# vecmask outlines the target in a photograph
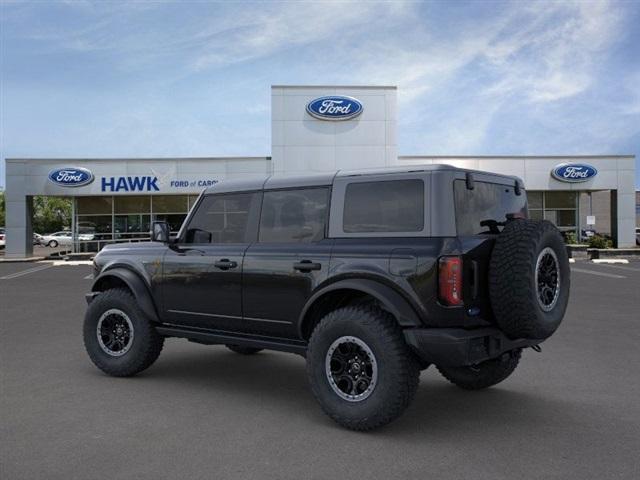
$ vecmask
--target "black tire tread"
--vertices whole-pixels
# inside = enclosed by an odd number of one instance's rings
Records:
[[[516,220],[508,223],[496,240],[489,266],[489,289],[492,308],[499,326],[509,338],[526,338],[543,339],[550,335],[539,326],[536,313],[538,307],[532,277],[538,251],[536,247],[542,236],[551,231],[561,237],[555,226],[550,221]],[[565,249],[555,253],[559,255],[559,261],[569,263]],[[521,274],[529,271],[529,275]]]
[[[87,316],[92,315],[92,305],[97,309],[103,304],[115,300],[119,300],[127,304],[133,314],[140,320],[135,329],[135,335],[145,339],[142,343],[142,350],[135,356],[130,357],[128,362],[116,366],[108,362],[105,362],[101,352],[94,352],[92,347],[87,340],[87,335],[94,334],[91,331],[87,332],[87,324],[85,320],[85,330],[84,341],[85,347],[93,363],[101,370],[109,375],[117,377],[125,377],[132,376],[146,369],[156,361],[162,350],[165,338],[158,334],[152,323],[147,319],[137,303],[134,296],[127,289],[115,288],[107,290],[92,302],[87,312]]]
[[[393,316],[377,307],[372,305],[361,305],[342,308],[333,311],[323,317],[313,330],[309,344],[307,358],[312,358],[314,353],[314,337],[322,336],[332,323],[337,319],[356,322],[360,321],[376,336],[383,342],[385,352],[399,360],[398,367],[393,375],[398,381],[398,388],[394,397],[385,402],[383,410],[378,412],[374,417],[366,417],[355,420],[346,416],[341,415],[325,408],[318,391],[319,387],[311,374],[311,369],[308,369],[309,379],[314,396],[326,414],[339,424],[349,429],[359,431],[368,431],[382,426],[389,423],[401,415],[411,402],[415,395],[419,384],[420,364],[404,341],[401,330]]]

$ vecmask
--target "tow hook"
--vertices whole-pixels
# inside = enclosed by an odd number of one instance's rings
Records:
[[[532,345],[530,348],[539,353],[541,352],[541,349],[540,345]]]

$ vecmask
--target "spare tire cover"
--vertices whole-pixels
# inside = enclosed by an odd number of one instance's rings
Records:
[[[496,240],[490,261],[489,274],[489,290],[492,308],[499,328],[510,338],[545,339],[555,332],[562,320],[566,310],[570,288],[570,271],[568,257],[564,241],[558,229],[550,222],[519,219],[508,222]]]

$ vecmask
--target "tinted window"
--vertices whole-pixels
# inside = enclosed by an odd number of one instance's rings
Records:
[[[328,189],[323,188],[274,191],[264,193],[259,236],[259,242],[310,242],[319,240],[324,237],[325,224],[328,200]]]
[[[414,232],[423,230],[424,224],[424,184],[422,180],[414,179],[410,180],[403,180],[351,183],[346,187],[343,223],[343,231],[347,233],[382,232]]]
[[[248,238],[248,231],[251,230],[250,225],[251,212],[256,206],[258,195],[254,193],[239,193],[241,194],[212,195],[204,197],[196,209],[187,229],[185,242],[190,243],[243,243],[253,240]]]
[[[473,235],[481,233],[488,233],[492,230],[489,224],[481,225],[481,222],[486,221],[504,222],[508,213],[525,217],[527,213],[526,196],[524,190],[520,196],[515,195],[514,187],[503,185],[474,181],[474,190],[466,189],[466,182],[462,180],[455,180],[454,187],[457,231],[459,235]],[[497,224],[493,228],[502,229]]]

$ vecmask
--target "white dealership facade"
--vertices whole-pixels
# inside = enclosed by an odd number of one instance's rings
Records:
[[[402,165],[448,164],[471,169],[515,175],[525,180],[531,217],[550,219],[563,230],[579,233],[588,228],[611,236],[618,247],[635,246],[635,157],[630,155],[578,156],[397,156],[397,89],[393,87],[369,86],[272,86],[271,91],[271,156],[256,157],[80,159],[6,159],[6,256],[16,258],[32,256],[32,197],[40,195],[72,197],[73,203],[72,233],[91,233],[95,238],[90,249],[105,243],[147,238],[151,221],[158,219],[166,220],[176,229],[203,188],[222,180],[274,174],[293,174]],[[84,178],[73,186],[74,174]]]

